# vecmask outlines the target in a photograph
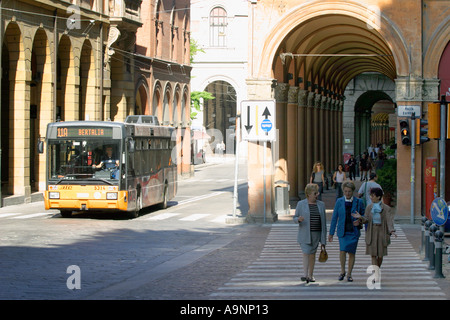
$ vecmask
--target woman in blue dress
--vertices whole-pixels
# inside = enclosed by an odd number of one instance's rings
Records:
[[[348,270],[347,279],[349,282],[353,281],[352,272],[355,261],[355,255],[362,225],[359,219],[355,219],[352,214],[357,213],[363,216],[365,211],[364,205],[362,200],[353,196],[355,189],[354,183],[350,181],[346,181],[342,185],[344,196],[337,199],[334,209],[331,221],[329,237],[328,238],[329,242],[333,242],[333,237],[337,229],[337,235],[339,239],[341,272],[338,278],[338,280],[342,281],[346,274],[345,267],[347,253],[348,255]]]

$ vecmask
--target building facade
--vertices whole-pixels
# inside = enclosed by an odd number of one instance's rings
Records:
[[[273,195],[269,193],[265,204],[262,200],[265,183],[268,190],[273,190],[275,180],[285,180],[290,182],[290,196],[297,196],[308,181],[314,161],[323,161],[328,171],[342,161],[344,149],[344,126],[343,105],[348,98],[346,90],[351,81],[360,74],[377,73],[388,79],[394,90],[371,98],[369,94],[362,97],[367,104],[374,100],[390,102],[396,105],[421,105],[423,119],[428,117],[428,103],[439,100],[440,80],[449,72],[442,71],[450,38],[449,1],[406,1],[394,0],[338,1],[318,0],[306,1],[282,0],[276,1],[252,0],[248,2],[249,8],[249,60],[247,81],[248,97],[252,100],[276,99],[276,127],[279,131],[279,139],[263,150],[263,143],[249,143],[248,153],[254,155],[248,166],[249,178],[249,220],[262,221],[263,212],[269,212],[267,219],[275,219]],[[410,147],[398,143],[397,198],[398,215],[409,215],[411,197],[415,197],[415,219],[420,218],[424,208],[424,190],[423,175],[424,159],[438,154],[436,141],[431,141],[417,147],[415,180],[416,184],[416,194],[410,194]],[[257,155],[270,154],[272,161],[268,161],[264,172],[273,172],[263,182],[262,175],[262,160]],[[370,118],[364,120],[366,126],[370,128]]]
[[[248,42],[248,1],[236,0],[219,1],[197,1],[191,5],[191,26],[192,38],[203,52],[199,52],[194,58],[191,85],[192,91],[207,91],[213,95],[214,99],[205,101],[201,111],[193,121],[193,125],[197,127],[204,127],[210,135],[214,137],[214,141],[224,142],[227,153],[234,153],[235,118],[242,101],[247,99],[247,88],[245,79],[247,78]]]
[[[37,197],[45,188],[46,154],[39,154],[36,147],[37,141],[45,138],[47,124],[54,121],[99,120],[123,121],[129,114],[157,114],[164,124],[172,124],[178,127],[188,127],[187,112],[183,113],[189,103],[189,68],[181,71],[185,55],[189,57],[189,45],[183,46],[183,37],[189,35],[189,16],[186,12],[189,1],[115,0],[108,1],[90,0],[55,1],[39,0],[1,1],[1,4],[1,92],[1,191],[5,205],[16,200],[30,202],[34,193]],[[152,25],[162,29],[163,22],[155,19],[155,15],[164,16],[164,29],[151,30],[159,36],[148,41],[160,41],[156,46],[149,42],[141,45],[157,52],[141,50],[137,31],[145,26]],[[166,48],[166,39],[171,40],[172,51]],[[168,65],[177,62],[170,73]],[[150,7],[154,9],[151,13],[142,10]],[[178,77],[179,81],[172,81],[171,77]],[[171,9],[177,13],[171,15]],[[159,95],[156,99],[155,90]]]
[[[162,125],[170,125],[177,128],[177,145],[178,173],[182,175],[189,175],[193,173],[190,163],[191,134],[190,129],[190,79],[191,75],[190,56],[190,0],[143,0],[141,9],[143,26],[136,32],[135,79],[136,110],[139,114],[156,115]]]

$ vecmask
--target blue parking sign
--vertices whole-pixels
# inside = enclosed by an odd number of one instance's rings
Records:
[[[268,119],[264,119],[261,124],[261,129],[266,132],[269,132],[272,128],[272,122],[269,120]]]
[[[440,226],[444,225],[446,222],[448,218],[448,211],[449,213],[448,207],[446,201],[442,198],[438,198],[434,199],[431,205],[430,211],[433,222]]]

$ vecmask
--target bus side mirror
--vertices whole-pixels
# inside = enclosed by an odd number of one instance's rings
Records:
[[[39,140],[37,145],[38,153],[42,154],[43,152],[44,154],[44,142],[45,141]]]
[[[129,139],[128,142],[128,152],[130,153],[134,153],[135,149],[135,141],[131,139]]]

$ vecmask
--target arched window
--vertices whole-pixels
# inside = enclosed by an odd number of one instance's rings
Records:
[[[227,18],[227,13],[223,8],[219,7],[215,7],[215,8],[211,10],[210,17],[210,46],[215,47],[225,47],[226,45]]]

